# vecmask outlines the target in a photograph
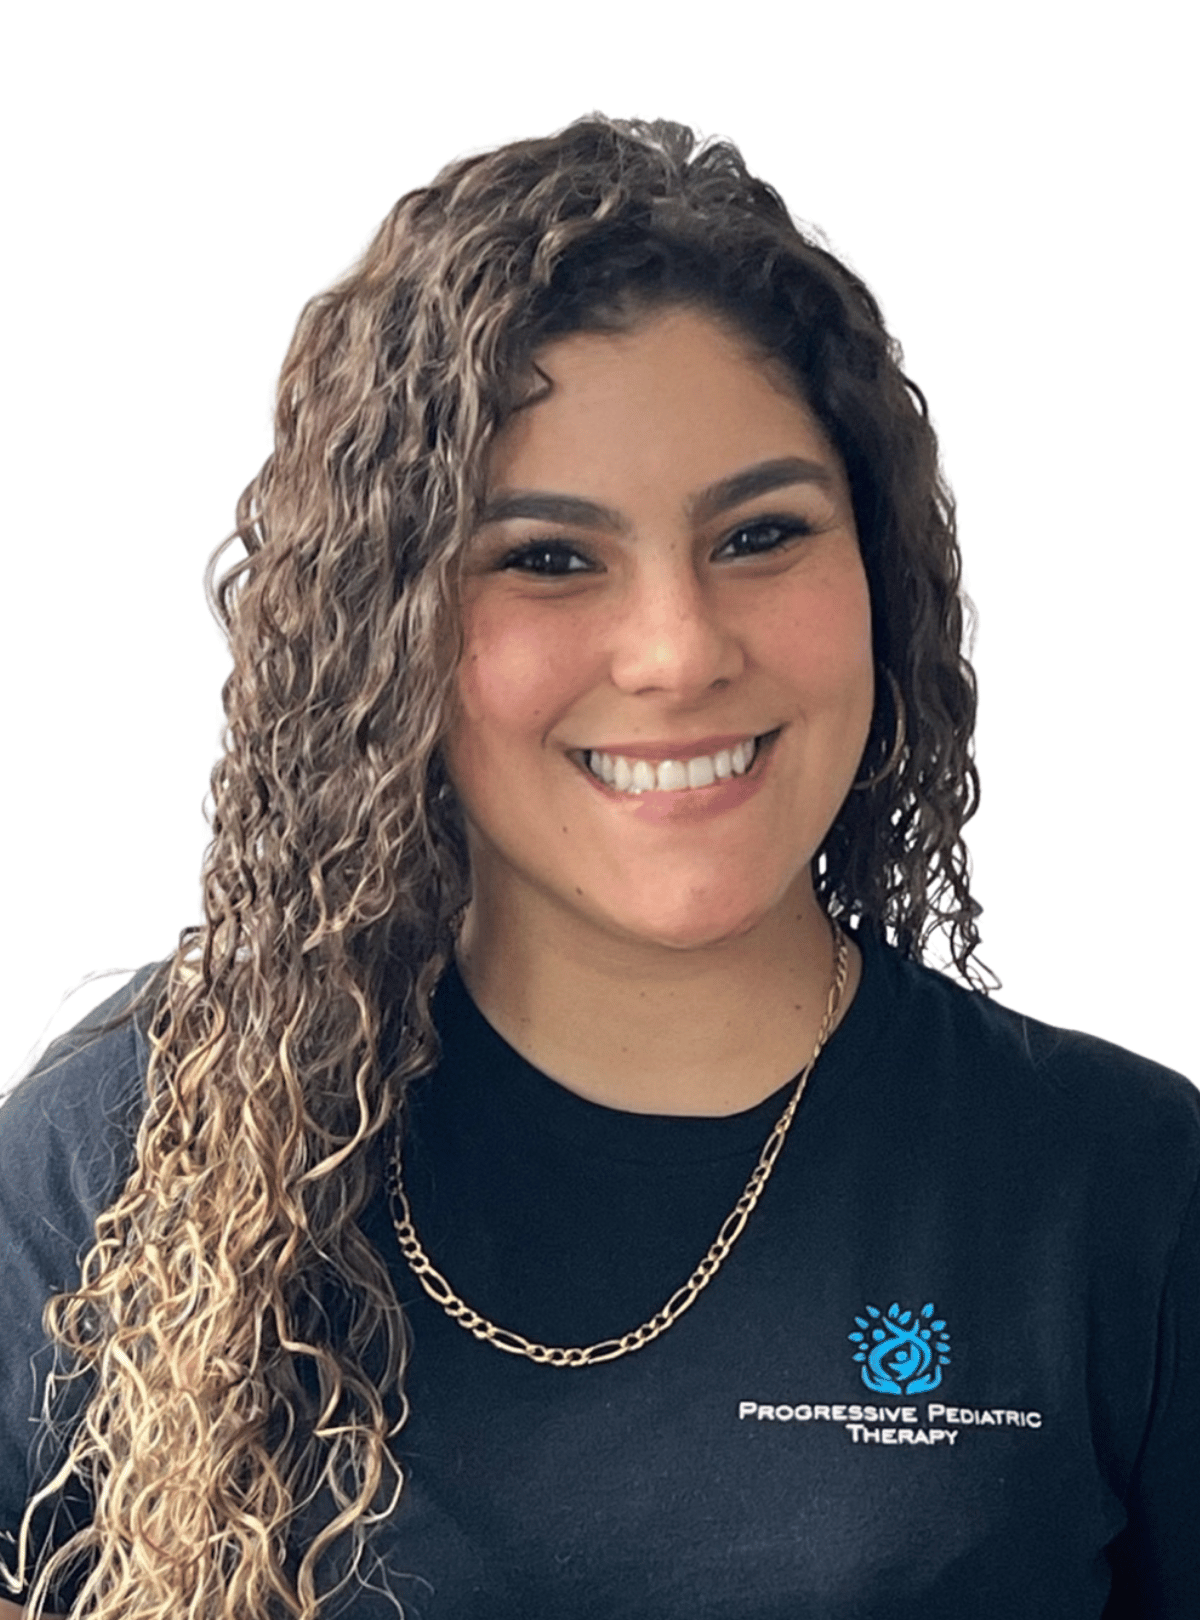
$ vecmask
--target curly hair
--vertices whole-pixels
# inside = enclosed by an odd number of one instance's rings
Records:
[[[41,1504],[75,1477],[93,1499],[92,1519],[43,1560],[29,1602],[36,1612],[75,1569],[78,1615],[130,1619],[317,1614],[327,1604],[322,1560],[335,1549],[343,1584],[358,1574],[372,1521],[392,1510],[403,1482],[390,1442],[404,1417],[405,1326],[386,1268],[355,1220],[380,1182],[384,1132],[398,1119],[407,1083],[438,1059],[430,1003],[470,890],[465,837],[441,756],[460,651],[456,570],[482,506],[489,444],[530,392],[538,350],[557,335],[616,327],[659,305],[693,304],[734,325],[764,353],[782,361],[845,462],[873,606],[878,699],[860,775],[820,850],[815,882],[827,908],[917,957],[940,928],[961,975],[982,985],[962,826],[976,805],[973,676],[963,654],[963,608],[953,512],[928,414],[870,293],[724,141],[701,144],[680,124],[616,122],[594,115],[557,134],[458,161],[395,206],[357,267],[303,311],[279,381],[274,451],[240,499],[235,534],[246,554],[209,587],[232,646],[224,753],[212,776],[212,838],[204,868],[204,924],[186,931],[147,996],[151,1059],[132,1175],[98,1223],[78,1288],[51,1301],[47,1326],[74,1381],[57,1391],[78,1414]],[[327,1509],[320,1534],[298,1550],[288,1529],[316,1504]],[[32,1504],[22,1534],[22,1565],[30,1563]],[[335,1342],[332,1315],[351,1324]]]

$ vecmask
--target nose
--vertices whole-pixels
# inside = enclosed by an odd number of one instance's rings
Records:
[[[632,694],[657,692],[683,699],[699,695],[713,687],[728,685],[742,670],[744,662],[740,641],[721,613],[714,591],[698,576],[691,558],[682,547],[679,554],[647,561],[635,571],[616,613],[611,670],[614,685]]]

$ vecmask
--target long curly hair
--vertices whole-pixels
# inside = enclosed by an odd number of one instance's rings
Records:
[[[130,1179],[98,1222],[79,1286],[48,1306],[48,1328],[70,1377],[57,1393],[76,1412],[60,1463],[37,1502],[74,1482],[94,1503],[91,1520],[42,1561],[29,1604],[36,1611],[75,1570],[76,1614],[122,1620],[317,1615],[331,1599],[319,1572],[332,1548],[344,1583],[358,1575],[373,1520],[392,1510],[403,1482],[390,1442],[403,1417],[404,1324],[385,1265],[355,1220],[379,1185],[385,1130],[398,1120],[407,1083],[438,1058],[430,1005],[470,889],[464,835],[441,755],[460,652],[456,570],[481,508],[489,443],[530,393],[538,348],[566,332],[612,328],[672,302],[704,307],[785,365],[847,466],[874,617],[878,701],[859,777],[818,855],[815,880],[826,907],[915,957],[941,929],[960,974],[982,985],[962,828],[976,805],[973,674],[963,655],[963,605],[953,511],[926,408],[869,290],[723,141],[701,144],[680,124],[616,122],[595,115],[552,135],[458,161],[396,205],[356,268],[303,310],[279,383],[274,451],[240,499],[235,536],[246,554],[209,584],[232,649],[224,755],[214,771],[202,925],[186,931],[143,1002],[150,1038],[148,1096]],[[323,1509],[323,1529],[301,1549],[288,1537],[298,1515]]]

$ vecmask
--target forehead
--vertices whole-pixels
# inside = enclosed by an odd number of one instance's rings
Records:
[[[493,444],[488,471],[489,491],[568,478],[598,485],[622,481],[710,482],[746,464],[789,455],[822,461],[840,475],[840,463],[831,443],[782,362],[763,355],[742,332],[704,311],[673,308],[648,314],[620,331],[575,333],[548,343],[534,358],[538,390],[508,421]]]

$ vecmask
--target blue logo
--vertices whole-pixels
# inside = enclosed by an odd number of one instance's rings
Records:
[[[941,1384],[942,1368],[950,1362],[950,1343],[945,1321],[934,1317],[934,1304],[926,1303],[917,1314],[893,1302],[885,1315],[874,1305],[865,1306],[866,1316],[855,1316],[858,1330],[847,1335],[857,1347],[852,1359],[861,1365],[862,1380],[869,1390],[882,1394],[916,1395],[936,1389]]]

